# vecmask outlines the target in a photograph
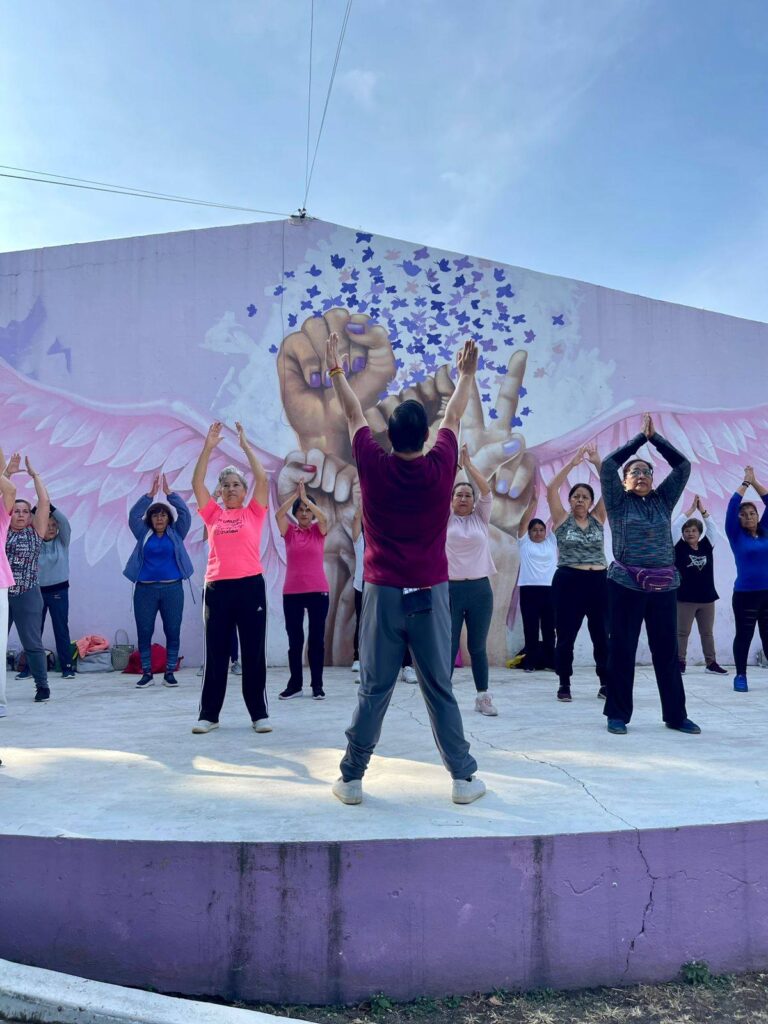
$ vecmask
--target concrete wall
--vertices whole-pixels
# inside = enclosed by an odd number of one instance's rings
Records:
[[[127,510],[160,470],[189,499],[191,471],[210,420],[243,420],[272,477],[272,502],[294,488],[297,474],[311,475],[310,494],[325,506],[331,521],[326,562],[331,592],[328,656],[342,664],[351,658],[352,613],[350,524],[353,500],[349,445],[322,373],[322,341],[333,326],[340,330],[353,381],[372,423],[383,428],[386,402],[409,388],[426,400],[435,422],[452,382],[439,367],[452,363],[460,339],[470,332],[480,341],[483,362],[478,378],[480,410],[463,435],[475,453],[498,451],[500,440],[518,440],[517,452],[495,468],[493,551],[499,570],[490,652],[497,663],[521,642],[513,590],[517,574],[516,529],[533,489],[544,485],[581,442],[595,437],[604,451],[637,431],[645,407],[656,413],[658,427],[695,459],[685,504],[699,491],[721,524],[727,495],[740,480],[747,461],[766,476],[766,325],[678,306],[316,221],[287,221],[109,241],[0,255],[0,433],[4,450],[28,453],[74,527],[71,600],[73,633],[128,631],[135,639],[129,583],[120,575],[133,543],[127,527]],[[285,663],[286,648],[280,598],[285,559],[283,544],[273,525],[264,533],[263,550],[271,597],[270,662]],[[721,596],[717,638],[725,658],[733,629],[728,602],[733,576],[731,555],[723,544],[716,557]],[[188,597],[182,641],[188,664],[201,658],[200,606]],[[199,592],[206,551],[197,524],[189,540]],[[243,459],[230,433],[211,469]],[[589,476],[585,466],[570,476],[572,481]]]
[[[654,981],[674,977],[683,961],[705,959],[714,971],[764,969],[768,963],[768,824],[756,823],[647,831],[535,837],[299,844],[242,844],[102,841],[2,836],[0,840],[0,957],[114,983],[232,999],[318,1004],[357,1001],[379,991],[399,999],[506,988],[570,987]]]

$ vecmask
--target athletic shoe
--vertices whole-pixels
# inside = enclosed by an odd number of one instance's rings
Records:
[[[572,698],[570,686],[563,686],[561,685],[557,692],[557,700],[563,702],[572,702]]]
[[[518,654],[506,660],[506,668],[511,669],[516,668],[524,661],[525,655],[523,654]]]
[[[484,782],[473,775],[470,779],[458,780],[454,779],[452,785],[452,801],[457,804],[468,804],[478,799],[484,795],[486,791],[486,787]]]
[[[685,674],[686,670],[686,661],[682,659],[678,660],[679,667],[681,674]]]
[[[728,674],[728,670],[719,665],[716,661],[714,661],[706,666],[706,671],[711,672],[717,674]]]
[[[242,668],[241,664],[238,660],[234,660],[230,666],[230,670],[233,674],[238,676],[242,675]]]
[[[145,672],[140,679],[136,684],[136,688],[141,688],[143,689],[149,686],[154,685],[154,681],[152,673]]]
[[[41,703],[48,702],[50,698],[50,690],[47,686],[45,687],[38,687],[35,694],[34,701],[36,703]]]
[[[287,700],[303,696],[303,691],[302,687],[294,688],[287,687],[286,689],[279,694],[279,700]]]
[[[737,692],[748,692],[748,682],[746,674],[736,674],[733,683],[733,689]]]
[[[273,729],[268,719],[264,719],[254,720],[252,723],[253,730],[258,733],[269,733],[273,731]]]
[[[701,733],[701,728],[690,719],[686,718],[677,727],[665,722],[667,728],[687,734],[692,735],[697,735]]]
[[[623,735],[627,734],[627,727],[623,720],[608,718],[607,723],[607,729],[610,734]]]
[[[332,793],[343,803],[349,805],[356,805],[362,803],[363,796],[362,791],[362,780],[358,779],[344,782],[343,778],[339,778],[332,786]]]
[[[15,680],[20,680],[27,679],[31,677],[31,673],[26,669],[19,672],[14,676]]]
[[[322,687],[312,689],[312,700],[324,700],[326,696]]]
[[[197,673],[196,673],[198,677],[202,677],[204,674],[204,665],[201,665],[197,671]]]
[[[176,687],[180,684],[172,672],[165,672],[163,679],[163,685],[167,687]]]
[[[475,701],[475,711],[485,716],[494,717],[498,715],[497,708],[493,705],[491,695],[487,692],[477,694]]]
[[[69,669],[62,674],[62,679],[68,680],[77,678],[74,669]]]
[[[416,684],[418,680],[415,669],[411,666],[402,668],[400,676],[401,680],[409,684]]]
[[[352,673],[360,673],[360,663],[358,659],[353,661],[351,668]]]
[[[598,690],[597,694],[597,698],[604,700],[607,698],[607,690],[605,686],[601,685]]]
[[[192,729],[192,733],[197,734],[202,734],[207,733],[215,729],[219,728],[219,722],[212,722],[205,720],[199,720]]]

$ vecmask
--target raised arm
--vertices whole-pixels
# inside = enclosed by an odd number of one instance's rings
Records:
[[[170,490],[163,474],[163,489],[168,499],[169,504],[174,508],[177,514],[176,520],[174,524],[174,528],[182,540],[186,537],[190,529],[192,520],[191,514],[186,503],[177,492]]]
[[[560,490],[569,473],[583,460],[586,451],[581,446],[570,461],[566,463],[552,479],[547,487],[546,495],[552,521],[552,529],[557,529],[566,519],[568,514],[562,502],[560,495]]]
[[[359,400],[353,391],[347,380],[338,355],[338,335],[335,331],[330,333],[329,337],[326,343],[326,365],[335,394],[347,423],[350,440],[352,440],[359,429],[368,425]]]
[[[50,513],[50,501],[47,490],[39,475],[33,468],[30,463],[29,458],[25,456],[26,471],[32,479],[35,488],[37,499],[37,505],[33,520],[33,525],[36,532],[41,538],[45,537],[47,530]]]
[[[460,463],[466,474],[476,486],[480,496],[483,497],[491,492],[490,485],[485,477],[473,463],[466,444],[461,446],[460,457]]]
[[[275,517],[281,536],[285,536],[291,524],[288,516],[288,512],[292,505],[299,495],[298,490],[288,496],[286,499],[275,512]]]
[[[60,509],[50,505],[50,515],[54,518],[58,525],[58,538],[64,547],[68,547],[71,539],[71,526],[67,517]]]
[[[592,442],[584,447],[586,460],[594,466],[599,478],[602,467],[602,458],[598,452],[596,443]],[[592,514],[600,523],[604,523],[606,519],[606,508],[602,493],[600,497],[592,510]]]
[[[245,434],[244,427],[239,421],[235,423],[238,435],[238,441],[246,457],[254,477],[254,489],[252,497],[261,505],[266,508],[269,500],[269,485],[267,475]]]
[[[711,516],[702,503],[701,498],[697,495],[695,501],[695,506],[700,512],[702,516],[704,525],[704,534],[710,542],[710,544],[714,547],[720,537],[720,531],[715,521]]]
[[[327,534],[328,524],[326,515],[320,507],[313,503],[306,493],[304,481],[300,479],[298,489],[298,494],[301,500],[310,510],[313,514],[317,522],[320,532],[324,536]]]
[[[6,473],[7,466],[6,459],[0,447],[0,493],[5,508],[8,513],[12,512],[16,496],[16,488],[9,476]]]
[[[362,532],[362,505],[358,504],[355,508],[351,526],[351,530],[353,543],[356,543]]]
[[[522,538],[527,534],[528,526],[534,515],[535,509],[537,504],[538,496],[535,491],[534,492],[520,522],[518,529],[518,538]]]
[[[474,340],[470,339],[464,343],[463,349],[457,354],[457,367],[459,374],[458,383],[447,404],[442,422],[440,427],[452,430],[458,439],[459,428],[461,419],[466,409],[477,368],[478,358],[477,346]]]
[[[192,486],[199,511],[211,502],[211,494],[206,485],[206,476],[211,454],[214,449],[222,440],[222,425],[221,421],[216,421],[210,427],[201,452],[194,469],[192,479]]]

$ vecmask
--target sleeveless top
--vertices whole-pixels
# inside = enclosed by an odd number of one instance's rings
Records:
[[[9,596],[17,596],[29,590],[38,585],[39,560],[43,542],[32,525],[18,531],[9,530],[6,539],[6,554],[15,582],[9,589]]]
[[[680,575],[681,582],[677,594],[677,600],[682,602],[709,603],[719,599],[714,583],[713,560],[713,545],[705,535],[698,540],[698,547],[696,551],[682,538],[675,544],[675,563]]]
[[[558,567],[581,565],[607,565],[604,546],[604,527],[592,514],[588,515],[587,526],[583,529],[578,526],[573,515],[569,514],[567,518],[555,531],[558,547]]]

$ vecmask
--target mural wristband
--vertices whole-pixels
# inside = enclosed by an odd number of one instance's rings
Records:
[[[328,371],[330,378],[337,374],[344,374],[344,370],[341,366],[336,366]]]

